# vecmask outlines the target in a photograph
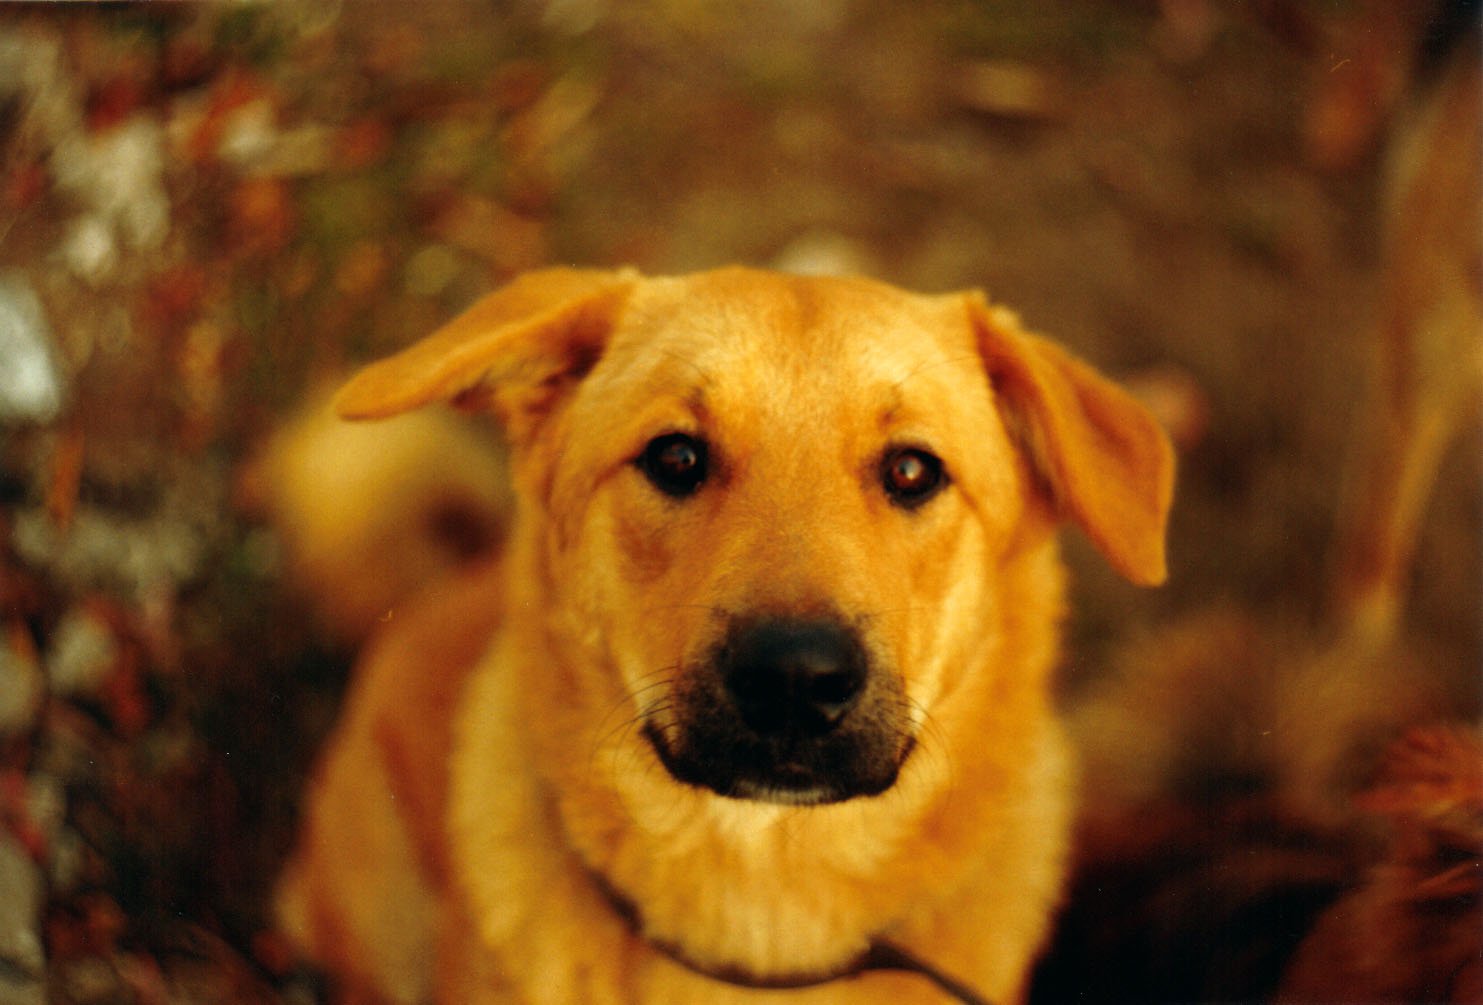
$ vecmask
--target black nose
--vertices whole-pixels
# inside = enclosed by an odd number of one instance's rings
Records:
[[[867,680],[867,660],[856,633],[833,621],[771,618],[739,626],[730,633],[719,655],[718,664],[724,683],[746,725],[760,735],[821,735],[834,729],[858,700]]]

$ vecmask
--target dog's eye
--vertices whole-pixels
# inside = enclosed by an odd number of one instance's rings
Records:
[[[649,442],[636,462],[641,471],[656,488],[672,497],[681,498],[696,492],[708,475],[707,447],[704,441],[682,433],[672,433],[655,438]]]
[[[894,504],[911,510],[924,503],[944,487],[947,480],[942,461],[934,455],[920,448],[900,447],[888,451],[882,464],[882,484]]]

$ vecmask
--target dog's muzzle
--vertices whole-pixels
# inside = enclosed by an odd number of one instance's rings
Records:
[[[856,630],[836,619],[771,616],[733,620],[711,656],[688,670],[676,686],[672,722],[648,721],[644,731],[674,778],[734,798],[807,805],[878,794],[891,786],[910,747],[908,722],[899,681],[875,667]]]

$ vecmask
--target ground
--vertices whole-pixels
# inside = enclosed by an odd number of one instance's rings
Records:
[[[291,833],[305,770],[333,715],[350,659],[283,586],[280,544],[254,509],[250,460],[275,422],[317,382],[417,337],[511,274],[546,263],[624,264],[664,273],[734,262],[863,271],[924,291],[976,286],[1166,405],[1182,451],[1169,586],[1149,593],[1126,588],[1073,541],[1077,602],[1067,694],[1096,678],[1114,646],[1215,598],[1302,624],[1321,621],[1332,563],[1335,515],[1365,403],[1378,293],[1381,156],[1395,104],[1351,81],[1365,69],[1405,63],[1415,17],[1358,28],[1355,6],[1322,2],[1035,3],[1031,0],[830,0],[822,3],[575,0],[387,5],[311,1],[299,4],[14,6],[0,12],[0,1003],[309,1002],[316,993],[271,934],[264,896]],[[1416,553],[1404,635],[1421,671],[1469,715],[1480,644],[1479,432],[1468,426],[1447,454]],[[1335,119],[1315,113],[1335,91],[1369,96]]]

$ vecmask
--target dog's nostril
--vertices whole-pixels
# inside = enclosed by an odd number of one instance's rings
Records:
[[[759,734],[772,735],[787,733],[821,734],[834,728],[861,696],[867,677],[866,659],[855,634],[834,623],[769,620],[734,631],[719,659],[724,681],[745,723]]]
[[[852,668],[818,674],[808,682],[808,700],[815,710],[831,724],[841,718],[857,697],[863,683],[863,673],[858,673]]]

